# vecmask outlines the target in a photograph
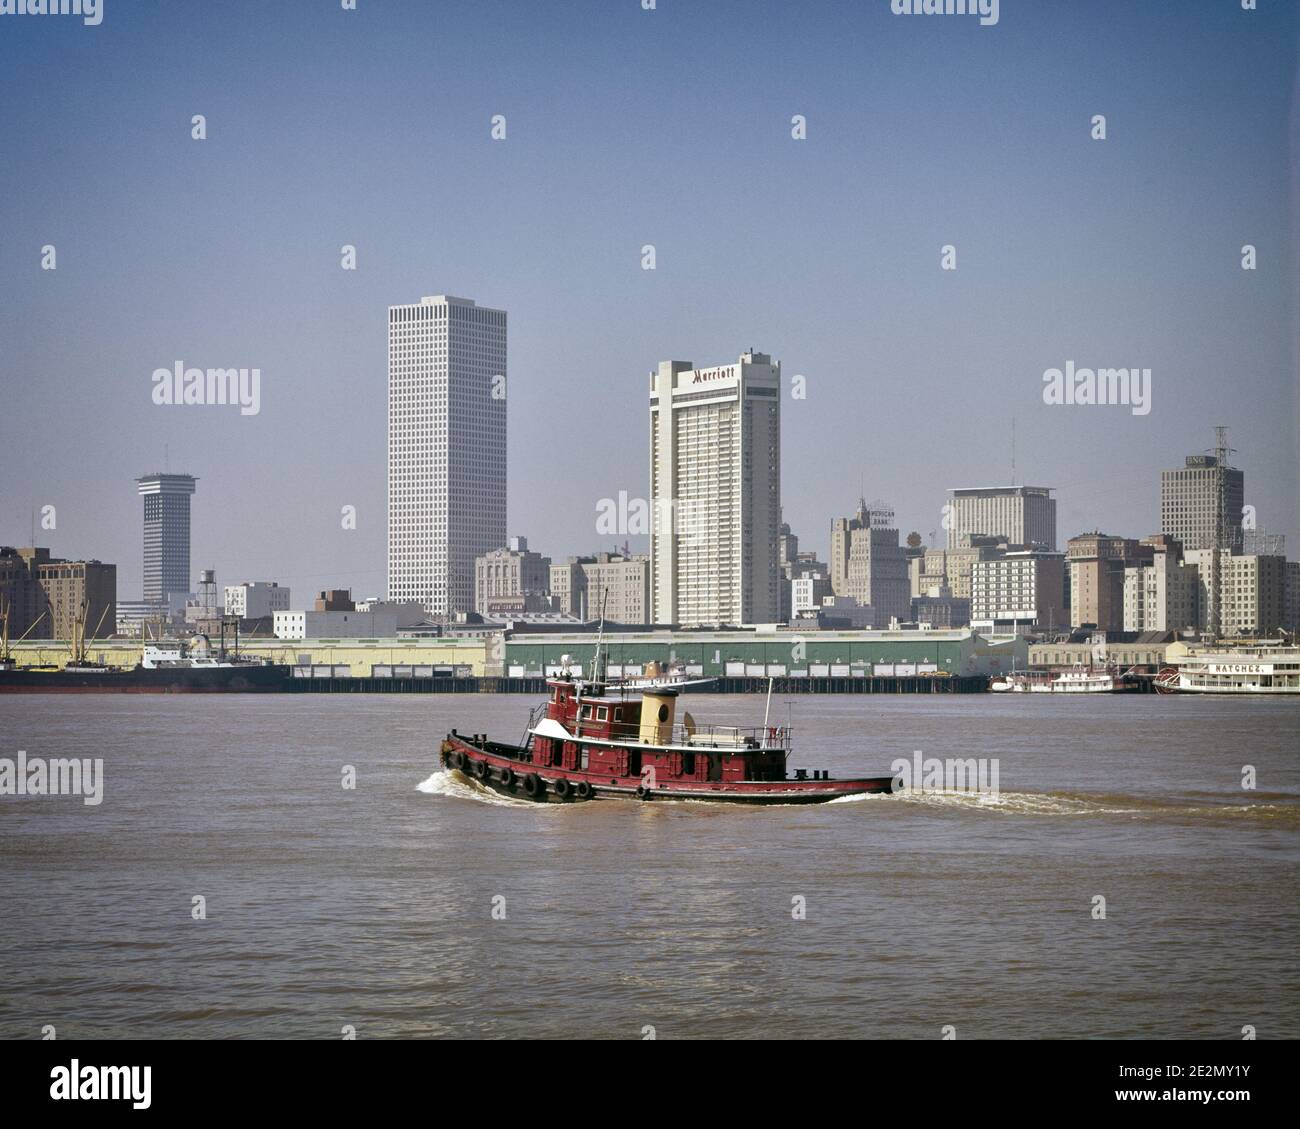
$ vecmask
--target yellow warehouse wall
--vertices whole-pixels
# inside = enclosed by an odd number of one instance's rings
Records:
[[[349,665],[353,676],[370,677],[372,665],[402,664],[469,665],[473,676],[483,676],[487,646],[483,639],[438,641],[435,645],[417,640],[398,640],[376,644],[360,644],[343,641],[327,643],[310,640],[256,640],[241,640],[240,653],[289,665],[296,664],[300,655],[310,655],[312,664]],[[71,659],[67,642],[48,640],[27,640],[10,646],[19,666],[51,666],[61,668]],[[138,640],[92,640],[87,643],[87,658],[116,667],[132,668],[137,665],[142,654]]]

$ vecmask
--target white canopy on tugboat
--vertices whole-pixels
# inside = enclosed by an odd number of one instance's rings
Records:
[[[574,740],[574,735],[566,730],[562,724],[557,720],[548,717],[540,720],[531,730],[533,734],[560,740]]]

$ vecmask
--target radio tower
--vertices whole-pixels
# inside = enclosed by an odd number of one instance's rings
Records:
[[[1223,584],[1220,554],[1226,549],[1231,552],[1234,537],[1230,531],[1226,497],[1227,483],[1226,471],[1229,455],[1234,452],[1227,444],[1227,426],[1216,426],[1215,466],[1217,481],[1215,504],[1215,535],[1211,558],[1211,571],[1207,627],[1212,638],[1218,639],[1221,628],[1221,591]]]

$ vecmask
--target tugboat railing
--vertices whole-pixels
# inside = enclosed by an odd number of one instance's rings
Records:
[[[777,751],[792,752],[793,729],[787,725],[746,727],[678,721],[670,725],[652,726],[644,731],[639,721],[610,721],[586,715],[576,725],[572,720],[564,723],[565,731],[597,743],[603,740],[626,745],[640,745],[647,748],[669,746],[706,751],[729,751],[746,752]],[[531,743],[534,728],[548,715],[548,703],[541,703],[530,711],[520,748],[527,748]]]
[[[723,725],[696,725],[689,728],[695,737],[707,737],[728,738],[755,742],[761,747],[783,747],[790,734],[790,728],[783,726],[755,727],[739,727]],[[683,735],[688,735],[687,727],[679,726]]]
[[[547,703],[542,703],[530,709],[529,716],[519,743],[520,749],[528,749],[531,744],[533,728],[545,713]]]
[[[668,731],[660,730],[659,739],[641,743],[649,745],[670,745],[699,748],[705,750],[766,751],[791,750],[792,729],[785,726],[757,727],[740,727],[697,723],[689,726],[678,723]],[[622,739],[636,739],[638,735],[635,731]]]

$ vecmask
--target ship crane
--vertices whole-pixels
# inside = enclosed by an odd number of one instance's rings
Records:
[[[10,633],[9,628],[11,616],[12,600],[6,597],[0,605],[0,667],[8,667],[14,665],[10,642]],[[15,642],[22,642],[49,612],[48,607],[41,611],[23,633]]]
[[[88,597],[83,597],[73,624],[71,643],[71,655],[73,665],[80,666],[87,663],[86,635],[85,630],[90,608]],[[97,637],[111,604],[106,603],[91,638]]]

